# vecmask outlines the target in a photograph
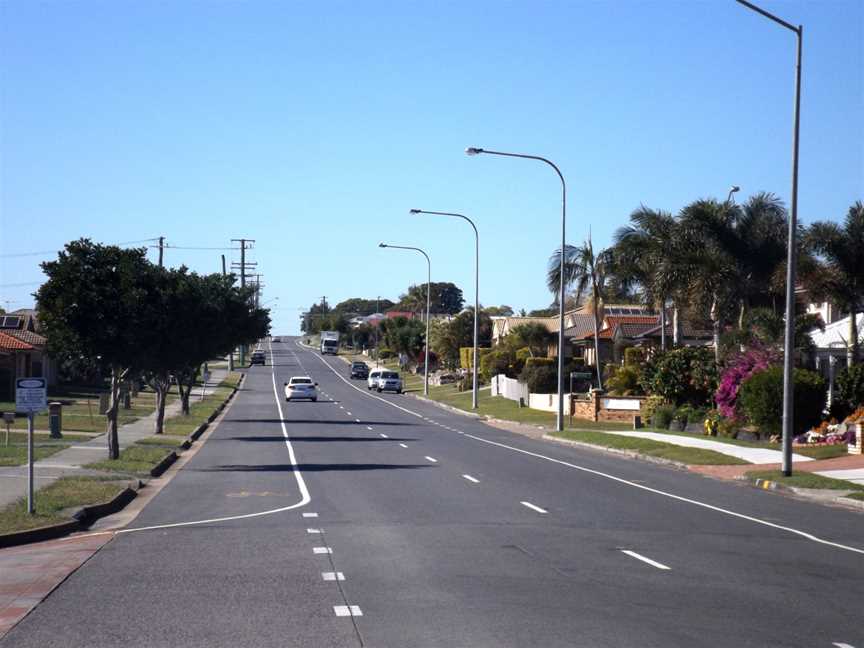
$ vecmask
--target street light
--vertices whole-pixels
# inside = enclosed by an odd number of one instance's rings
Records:
[[[477,228],[471,219],[461,214],[446,212],[429,211],[418,209],[411,209],[410,214],[424,214],[448,216],[460,218],[468,222],[474,230],[475,238],[475,302],[474,319],[473,342],[473,372],[472,395],[472,409],[478,409],[478,373],[479,369],[478,360],[478,341],[479,319],[479,236]]]
[[[732,185],[730,189],[727,198],[727,203],[734,202],[733,194],[738,192],[740,191],[740,187],[736,185]]]
[[[788,239],[786,285],[786,310],[784,344],[782,446],[782,472],[784,476],[792,476],[792,466],[793,401],[794,397],[793,382],[794,320],[794,297],[796,270],[796,243],[798,191],[799,134],[800,118],[801,80],[801,68],[803,37],[803,25],[795,26],[745,0],[736,0],[742,5],[760,14],[796,34],[797,40],[795,79],[795,95],[793,113],[793,135],[791,212],[788,224]]]
[[[561,182],[562,188],[562,209],[559,289],[559,325],[558,348],[558,405],[556,419],[556,431],[562,431],[564,418],[563,411],[564,359],[564,332],[565,290],[565,277],[564,268],[565,264],[566,230],[566,184],[562,173],[554,163],[543,157],[531,155],[494,151],[474,147],[465,148],[465,153],[470,156],[485,154],[536,160],[551,166],[557,174]],[[597,361],[598,377],[600,370],[600,359],[598,356]]]
[[[427,294],[426,317],[426,331],[425,350],[424,373],[424,395],[428,397],[428,387],[429,345],[429,332],[431,293],[431,262],[427,253],[420,248],[416,247],[388,244],[381,242],[378,247],[385,248],[393,248],[416,251],[422,254],[427,260]]]

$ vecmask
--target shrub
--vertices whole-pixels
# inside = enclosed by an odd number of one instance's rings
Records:
[[[385,347],[381,347],[378,351],[378,359],[389,359],[397,356],[391,349]]]
[[[525,367],[552,366],[557,366],[557,358],[535,357],[528,357],[525,361]]]
[[[700,347],[683,347],[663,353],[659,353],[643,366],[641,384],[647,393],[659,395],[668,401],[677,405],[687,404],[702,405],[708,403],[717,386],[717,373],[712,350]]]
[[[464,369],[472,369],[473,365],[473,347],[459,347],[460,367]],[[482,358],[492,350],[489,348],[478,347],[478,359],[482,370]]]
[[[616,373],[611,377],[607,379],[605,385],[609,390],[611,394],[625,396],[645,394],[640,385],[640,373],[636,367],[630,366],[625,366],[618,369]]]
[[[685,425],[688,423],[689,418],[694,410],[690,405],[684,405],[676,410],[674,415],[673,420],[677,421]]]
[[[864,404],[864,364],[856,364],[846,368],[836,377],[835,383],[837,392],[837,401],[846,406],[849,411],[855,410],[858,406]]]
[[[736,418],[739,414],[737,410],[737,396],[741,383],[754,373],[779,362],[781,358],[778,352],[769,348],[755,347],[734,355],[727,361],[726,366],[720,374],[719,383],[714,399],[721,415],[727,418]]]
[[[510,377],[514,377],[512,366],[512,354],[506,349],[494,349],[487,353],[480,356],[480,374],[484,382],[491,381],[492,377],[498,374],[504,374]]]
[[[707,414],[707,410],[704,408],[695,407],[690,409],[687,419],[686,424],[703,424],[706,418]]]
[[[642,364],[645,360],[645,354],[643,349],[638,347],[629,347],[624,350],[624,367],[636,367]]]
[[[650,422],[655,411],[660,407],[667,404],[662,396],[654,395],[650,395],[642,402],[641,412],[645,421]]]
[[[675,412],[675,408],[671,405],[661,405],[654,410],[651,420],[653,427],[663,429],[667,429],[674,418]]]
[[[520,381],[528,385],[529,392],[536,393],[557,393],[557,366],[550,364],[535,364],[527,362],[519,377]]]
[[[783,378],[782,367],[775,366],[755,373],[745,380],[739,389],[738,398],[741,408],[749,421],[760,427],[762,433],[778,433],[782,426],[783,388]],[[793,424],[793,433],[800,434],[819,422],[825,403],[826,383],[818,373],[796,368],[793,373],[794,393]]]

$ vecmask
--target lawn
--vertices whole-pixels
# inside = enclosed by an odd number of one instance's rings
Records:
[[[746,473],[747,478],[769,480],[784,485],[803,488],[857,491],[864,493],[864,486],[851,482],[826,477],[813,473],[799,471],[788,477],[784,476],[780,470],[770,471],[753,471]]]
[[[148,446],[157,446],[172,449],[177,447],[185,441],[186,437],[182,436],[170,435],[163,434],[144,438],[135,442],[138,444]]]
[[[91,477],[64,477],[35,492],[35,515],[28,515],[26,508],[26,499],[22,498],[0,510],[0,533],[9,533],[67,521],[72,518],[62,514],[63,509],[101,503],[111,500],[126,486],[125,482],[118,481],[114,478],[108,480]]]
[[[747,461],[710,450],[678,446],[646,439],[609,434],[597,431],[577,430],[566,430],[562,432],[552,432],[551,435],[556,437],[608,448],[628,450],[633,450],[643,455],[672,460],[688,464],[699,465],[747,465]]]
[[[133,445],[121,451],[118,459],[114,460],[107,459],[85,465],[85,468],[115,472],[141,477],[145,477],[149,475],[151,469],[156,466],[170,451],[163,447],[151,447],[139,445]]]
[[[855,492],[857,493],[852,493],[845,496],[845,497],[859,501],[864,501],[864,492]]]
[[[15,466],[27,464],[27,446],[15,445],[13,446],[0,446],[0,466]],[[47,446],[41,445],[33,447],[36,461],[47,458],[69,446],[61,444]]]

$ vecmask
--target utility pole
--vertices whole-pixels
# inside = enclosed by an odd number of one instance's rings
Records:
[[[379,366],[379,352],[378,329],[382,321],[376,317],[375,329],[375,348],[376,368],[380,367]],[[376,297],[376,316],[380,313],[380,295]]]
[[[225,255],[223,254],[221,256],[222,270],[222,274],[224,277],[227,273],[226,272],[226,262]]]
[[[163,267],[163,262],[164,242],[165,236],[159,236],[159,242],[158,246],[159,250],[158,259],[158,263],[159,267]]]
[[[247,263],[245,259],[245,253],[247,249],[251,249],[254,240],[245,239],[232,239],[231,242],[240,242],[240,247],[241,259],[239,264],[232,264],[232,269],[237,268],[240,270],[241,289],[245,288],[246,284],[246,273],[247,269],[254,269],[258,264],[254,262]],[[245,366],[246,362],[246,345],[241,345],[240,350],[240,362],[241,366]]]

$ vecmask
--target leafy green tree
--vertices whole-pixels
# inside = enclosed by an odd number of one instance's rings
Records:
[[[110,400],[107,415],[108,454],[113,460],[119,456],[117,428],[117,415],[121,382],[146,363],[147,358],[153,351],[158,337],[154,334],[156,278],[151,264],[146,260],[146,249],[126,249],[98,244],[85,238],[69,243],[58,254],[58,259],[40,264],[47,278],[36,294],[41,327],[48,340],[50,354],[59,359],[87,358],[110,374]]]
[[[717,389],[718,377],[716,364],[710,350],[702,347],[683,347],[664,352],[658,352],[643,365],[641,385],[648,394],[662,396],[666,401],[679,405],[685,404],[699,406],[707,404]]]
[[[518,347],[527,347],[531,357],[544,356],[549,345],[555,343],[556,339],[556,335],[543,325],[538,322],[531,322],[514,326],[510,333]]]
[[[762,430],[771,433],[779,433],[782,424],[783,410],[783,371],[781,366],[773,366],[753,374],[744,381],[739,388],[738,399],[742,409],[748,419]],[[825,402],[826,386],[824,379],[815,372],[796,368],[793,372],[793,429],[796,434],[800,434],[819,422]]]
[[[557,307],[546,307],[548,308],[534,309],[527,313],[527,317],[550,317],[554,315],[558,314],[559,310]],[[520,316],[525,317],[524,309],[520,312]]]
[[[487,315],[492,316],[514,316],[514,310],[511,306],[505,305],[499,306],[493,306],[481,308]]]
[[[380,325],[383,344],[392,351],[404,354],[415,360],[423,348],[426,324],[418,320],[401,317],[383,320]]]
[[[847,362],[849,366],[860,360],[860,336],[858,331],[856,314],[864,311],[864,203],[857,201],[849,209],[842,226],[832,222],[817,222],[811,225],[806,234],[806,246],[819,257],[819,267],[807,283],[814,294],[829,299],[844,311],[850,314],[847,349]]]
[[[388,299],[379,299],[350,298],[337,304],[333,309],[335,311],[345,315],[356,315],[365,316],[370,315],[376,312],[385,312],[390,309],[396,304]]]
[[[431,282],[431,289],[430,312],[434,314],[455,314],[462,310],[464,302],[462,290],[450,282]],[[399,303],[395,306],[395,310],[403,310],[418,313],[425,313],[426,305],[426,295],[427,283],[410,286],[407,293],[401,296]]]

